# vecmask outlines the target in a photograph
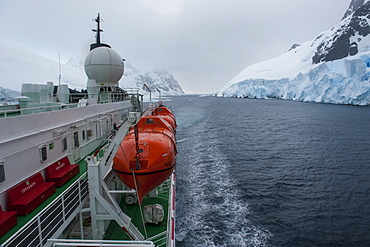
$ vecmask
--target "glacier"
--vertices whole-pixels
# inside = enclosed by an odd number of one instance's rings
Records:
[[[270,60],[252,65],[246,68],[217,92],[217,96],[226,97],[263,98],[261,99],[274,98],[286,99],[307,102],[360,105],[370,105],[370,39],[369,12],[370,1],[361,1],[364,3],[357,9],[352,10],[350,15],[347,10],[345,17],[333,28],[318,35],[314,40],[299,44],[294,44],[290,50],[280,56]],[[338,41],[342,44],[337,45]]]

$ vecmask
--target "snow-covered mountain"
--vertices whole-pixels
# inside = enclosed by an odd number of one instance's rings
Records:
[[[144,84],[147,85],[154,95],[158,95],[158,91],[156,89],[160,90],[162,96],[169,95],[180,95],[184,94],[184,93],[178,82],[170,72],[164,71],[155,70],[149,71],[145,71],[139,70],[133,67],[130,63],[126,62],[125,65],[124,74],[120,82],[120,86],[123,88],[139,88],[141,93],[145,95],[149,94],[148,90],[145,88]],[[67,65],[71,66],[71,67],[83,70],[84,62],[82,59],[73,58],[68,61]]]
[[[265,98],[280,98],[314,102],[362,105],[370,105],[370,99],[370,0],[353,0],[341,21],[330,30],[323,32],[313,40],[300,44],[294,44],[291,49],[282,55],[271,60],[249,66],[218,91],[217,96],[236,97]]]
[[[59,63],[24,48],[9,44],[0,44],[0,86],[9,89],[20,92],[22,83],[46,84],[46,82],[51,81],[58,85],[59,77]],[[62,74],[61,83],[67,84],[72,88],[80,89],[85,87],[86,81],[86,76],[83,71],[62,64],[61,67]]]
[[[56,85],[59,81],[59,63],[28,50],[20,47],[8,44],[0,44],[0,86],[4,88],[20,92],[22,83],[46,84],[46,82],[51,81]],[[171,74],[167,72],[159,72],[155,71],[147,72],[138,71],[131,66],[126,66],[124,75],[120,82],[120,86],[124,88],[142,88],[141,93],[148,94],[143,88],[144,83],[154,90],[156,86],[161,91],[162,95],[179,95],[184,93],[179,84]],[[70,88],[82,89],[86,87],[87,76],[85,74],[83,66],[85,61],[81,59],[71,58],[68,63],[60,65],[62,73],[61,80],[61,84],[68,84]]]
[[[133,67],[128,63],[126,63],[124,75],[123,79],[125,88],[140,88],[142,92],[146,92],[148,90],[144,86],[145,83],[153,93],[157,94],[156,87],[160,91],[162,95],[180,95],[184,93],[179,84],[176,80],[172,74],[165,71],[154,70],[150,72],[141,72]]]
[[[20,92],[12,90],[5,88],[4,88],[0,86],[0,103],[3,102],[13,101],[17,100],[15,98],[19,96],[21,96]]]

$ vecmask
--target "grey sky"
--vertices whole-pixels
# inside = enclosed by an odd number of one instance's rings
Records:
[[[0,15],[2,19],[2,27],[1,42],[15,44],[26,48],[57,61],[59,52],[64,63],[71,57],[84,58],[88,52],[89,46],[94,40],[94,35],[90,30],[96,26],[92,20],[100,11],[102,19],[102,41],[111,45],[118,53],[135,67],[165,69],[173,73],[186,93],[214,93],[246,67],[252,64],[273,58],[285,52],[295,43],[300,43],[314,39],[321,32],[332,28],[342,17],[351,0],[110,0],[104,1],[86,0],[0,0]]]

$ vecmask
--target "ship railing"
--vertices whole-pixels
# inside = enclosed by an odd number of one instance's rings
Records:
[[[139,89],[137,89],[131,88],[133,89],[129,89],[129,91],[123,92],[105,92],[98,94],[100,103],[111,102],[126,101],[131,99],[133,95],[134,96],[141,96],[141,94],[139,94]],[[87,96],[84,98],[88,98]]]
[[[135,93],[136,95],[139,94],[140,89],[138,88],[124,88],[124,90],[126,90],[128,94],[134,95]]]
[[[150,241],[131,241],[109,240],[83,240],[61,239],[50,239],[47,241],[53,245],[50,246],[57,247],[83,246],[92,247],[98,247],[96,246],[103,247],[134,247],[132,246],[139,247],[154,247],[155,245]]]
[[[175,218],[174,213],[175,207],[174,203],[175,181],[175,176],[173,173],[170,178],[165,181],[162,185],[157,188],[158,193],[158,197],[165,198],[163,199],[168,199],[168,211],[167,230],[164,231],[147,239],[148,240],[153,241],[153,242],[157,247],[162,246],[174,246],[174,216]]]
[[[105,103],[116,102],[127,101],[131,99],[131,95],[126,93],[109,92],[104,95],[105,96],[99,95],[99,103]]]
[[[78,104],[74,103],[72,104],[60,104],[49,106],[42,106],[29,108],[21,109],[16,109],[10,110],[0,111],[0,116],[3,115],[4,115],[5,118],[9,116],[13,116],[16,114],[24,115],[29,114],[39,113],[42,112],[55,111],[73,108],[76,108]]]
[[[148,240],[153,241],[153,242],[157,247],[162,246],[166,246],[166,244],[167,244],[165,240],[166,240],[167,236],[167,231],[164,231],[160,233],[147,239]]]
[[[63,233],[62,231],[71,223],[88,199],[89,192],[88,191],[88,182],[86,178],[86,171],[67,189],[55,199],[18,231],[13,236],[3,243],[2,247],[19,246],[39,246],[37,247],[51,246],[47,242],[49,238],[57,238]]]
[[[4,118],[13,116],[18,115],[25,115],[44,112],[49,112],[63,110],[78,107],[78,103],[65,103],[47,102],[41,103],[37,102],[37,104],[46,104],[42,106],[14,109],[0,111],[0,117],[4,117]],[[98,102],[101,104],[106,103],[118,102],[127,101],[131,101],[134,109],[132,110],[143,112],[143,95],[139,94],[139,89],[130,88],[127,93],[113,92],[109,92],[104,99],[100,97]],[[45,105],[47,104],[54,104],[52,105]],[[72,92],[71,97],[74,95]],[[80,95],[79,93],[75,95]]]
[[[158,193],[158,197],[166,199],[169,197],[169,193],[171,184],[170,180],[168,180],[164,182],[161,186],[157,188]]]
[[[173,172],[169,180],[170,182],[169,195],[168,208],[167,233],[167,246],[175,246],[175,199],[175,195],[176,187],[175,189],[176,180],[175,182],[176,178],[175,172]]]

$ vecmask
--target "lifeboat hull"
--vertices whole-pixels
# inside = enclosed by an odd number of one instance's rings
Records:
[[[161,184],[171,175],[175,167],[176,157],[176,143],[172,128],[164,119],[159,116],[149,116],[141,119],[137,125],[137,136],[133,128],[126,137],[122,141],[113,161],[113,169],[122,182],[131,188],[136,190],[140,203],[144,196]]]
[[[161,106],[162,107],[158,107],[153,111],[153,115],[158,116],[160,116],[167,121],[174,130],[175,130],[177,126],[175,117],[174,115],[167,107]]]

